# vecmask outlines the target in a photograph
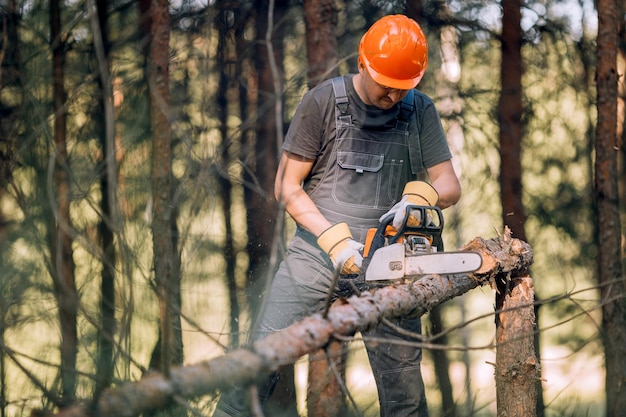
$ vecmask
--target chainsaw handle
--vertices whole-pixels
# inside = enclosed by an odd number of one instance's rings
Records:
[[[440,207],[431,206],[407,205],[406,208],[402,226],[396,233],[388,238],[388,244],[396,243],[401,236],[406,233],[423,234],[432,237],[435,244],[439,251],[443,251],[443,246],[441,236],[444,220]],[[385,246],[385,236],[387,227],[390,227],[396,213],[389,213],[381,219],[369,246],[367,258],[371,258],[377,249]],[[415,210],[419,211],[422,219],[427,219],[427,211],[436,212],[437,220],[426,225],[420,225],[416,227],[412,227],[407,225],[408,218]]]
[[[423,234],[434,237],[440,237],[444,226],[444,220],[442,212],[439,207],[435,206],[408,205],[406,206],[405,215],[400,230],[394,235],[389,238],[389,244],[395,243],[402,235],[409,233],[416,233]],[[409,226],[408,218],[416,211],[420,211],[421,224],[417,226]],[[424,220],[428,219],[428,211],[437,215],[437,219],[430,219],[432,220],[427,222]],[[393,216],[387,216],[382,220],[386,222],[385,227],[390,224],[393,219]]]
[[[370,241],[366,241],[365,248],[365,258],[369,260],[373,255],[375,251],[385,245],[385,229],[390,223],[393,218],[393,213],[381,219],[381,220]]]

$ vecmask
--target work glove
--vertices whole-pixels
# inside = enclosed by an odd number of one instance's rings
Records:
[[[411,181],[406,184],[403,193],[401,200],[397,203],[386,213],[380,217],[379,222],[393,214],[392,226],[398,230],[402,227],[406,213],[406,209],[408,205],[431,206],[435,206],[438,202],[439,197],[437,192],[429,183],[422,181]],[[408,226],[416,227],[421,225],[423,221],[427,223],[430,219],[423,219],[410,215],[406,222]]]
[[[345,275],[352,274],[359,274],[363,260],[362,253],[364,245],[354,240],[347,223],[343,222],[334,225],[323,232],[318,238],[317,242],[321,249],[329,255],[335,270],[340,269],[341,273]]]

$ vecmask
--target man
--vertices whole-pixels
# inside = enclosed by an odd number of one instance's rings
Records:
[[[362,252],[367,230],[377,226],[381,218],[392,212],[403,218],[405,204],[436,205],[443,209],[456,203],[460,197],[461,188],[451,162],[451,156],[436,108],[428,97],[414,89],[423,77],[428,61],[427,41],[419,25],[404,15],[390,15],[378,20],[362,37],[359,48],[358,73],[323,82],[305,95],[295,114],[286,137],[275,183],[275,195],[297,224],[297,231],[273,281],[254,333],[255,338],[277,331],[310,314],[322,311],[336,270],[345,275],[358,274],[362,265]],[[383,324],[362,333],[379,393],[380,411],[382,417],[428,416],[420,368],[421,350],[395,341],[406,340],[396,330]],[[221,402],[215,415],[249,415],[249,410],[241,410],[232,398]],[[395,324],[410,332],[419,333],[421,329],[420,317],[402,317]],[[258,391],[264,400],[271,391],[275,375],[268,386]]]

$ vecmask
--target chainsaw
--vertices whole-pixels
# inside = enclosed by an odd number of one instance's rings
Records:
[[[427,206],[409,205],[406,209],[401,228],[396,230],[391,224],[395,214],[391,213],[381,220],[377,228],[370,229],[366,239],[363,255],[364,280],[373,284],[377,281],[386,281],[408,277],[432,274],[449,275],[473,272],[480,268],[482,264],[482,257],[478,252],[464,251],[443,252],[442,232],[444,223],[442,211],[439,207]]]

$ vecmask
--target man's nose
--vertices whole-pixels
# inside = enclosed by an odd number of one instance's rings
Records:
[[[387,94],[387,95],[391,101],[392,100],[394,103],[402,100],[406,92],[405,90],[394,89],[390,89]]]

